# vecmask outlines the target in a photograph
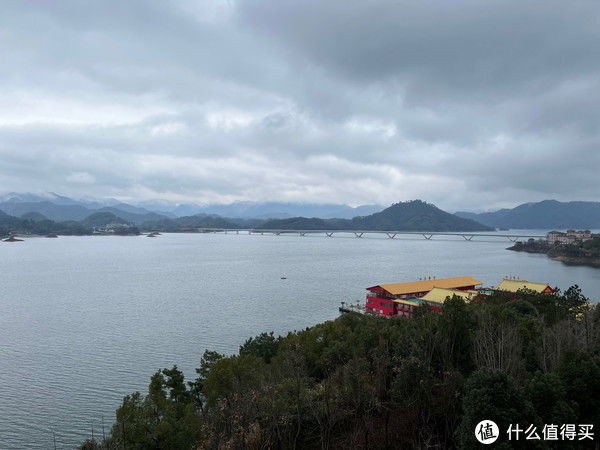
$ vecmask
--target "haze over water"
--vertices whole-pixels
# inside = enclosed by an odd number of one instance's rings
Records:
[[[509,241],[493,238],[477,238],[469,243],[458,237],[434,237],[430,242],[418,237],[362,237],[281,236],[197,234],[167,234],[154,239],[139,237],[61,237],[57,239],[34,238],[18,244],[0,244],[0,448],[52,448],[54,431],[58,448],[72,448],[91,435],[92,426],[97,436],[102,434],[102,416],[107,433],[123,396],[136,390],[145,391],[152,372],[177,364],[191,380],[205,348],[232,354],[249,337],[264,331],[283,333],[337,317],[339,302],[364,299],[364,288],[379,283],[409,281],[425,276],[441,277],[471,275],[492,286],[508,274],[565,288],[576,283],[595,301],[600,291],[600,270],[582,266],[567,266],[544,256],[506,251]]]

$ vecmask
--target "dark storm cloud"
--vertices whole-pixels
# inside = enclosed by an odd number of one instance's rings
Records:
[[[599,199],[595,168],[599,165],[600,6],[594,1],[474,1],[371,1],[367,2],[267,0],[95,1],[27,2],[5,1],[0,21],[0,186],[2,190],[45,191],[136,199],[161,198],[190,201],[276,200],[368,203],[423,198],[450,209],[493,207],[552,197],[562,199]]]

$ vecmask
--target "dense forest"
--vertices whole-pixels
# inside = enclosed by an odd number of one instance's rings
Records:
[[[506,431],[509,425],[580,424],[600,424],[600,310],[575,286],[560,294],[539,294],[528,291],[482,295],[467,303],[457,297],[449,298],[440,314],[427,309],[418,310],[413,318],[386,319],[350,313],[333,320],[283,337],[265,333],[247,340],[233,357],[206,350],[199,362],[196,379],[187,382],[178,367],[159,370],[151,377],[147,394],[136,393],[126,396],[117,411],[111,434],[103,442],[91,439],[80,445],[82,449],[208,449],[377,448],[481,448],[474,436],[475,425],[485,418],[497,422],[501,435],[494,448],[520,448],[526,443],[507,440]],[[585,448],[585,442],[560,440],[554,448]],[[537,441],[537,448],[548,448]]]

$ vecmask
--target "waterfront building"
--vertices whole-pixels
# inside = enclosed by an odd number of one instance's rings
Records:
[[[590,230],[568,230],[565,232],[555,231],[551,231],[547,234],[546,239],[548,243],[552,245],[557,244],[573,244],[579,242],[583,242],[593,238],[592,234]]]
[[[397,305],[397,316],[412,317],[413,310],[418,306],[426,306],[435,311],[441,311],[446,300],[455,296],[459,297],[468,302],[476,295],[479,293],[476,289],[468,290],[452,289],[435,287],[420,298],[415,298],[404,300],[393,300]]]
[[[428,300],[423,298],[435,288],[453,291],[474,291],[476,287],[482,284],[481,281],[469,276],[462,276],[450,278],[422,280],[404,283],[383,284],[374,286],[367,288],[366,303],[366,312],[389,317],[398,315],[411,316],[414,308],[423,303],[433,306],[437,309],[442,307],[444,296],[442,301],[436,300],[442,298],[443,293],[439,291],[434,292]],[[451,293],[446,296],[451,296]]]
[[[533,291],[539,293],[554,293],[556,290],[549,285],[544,283],[531,282],[526,280],[504,279],[495,289],[500,291],[511,292],[516,292],[524,289]]]
[[[449,297],[458,296],[466,301],[470,301],[473,297],[479,293],[476,289],[470,290],[451,289],[435,287],[425,295],[421,299],[427,303],[431,303],[432,306],[435,306],[435,303],[439,304],[443,304],[445,300]]]

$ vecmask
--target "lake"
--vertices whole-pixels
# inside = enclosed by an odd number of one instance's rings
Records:
[[[339,302],[363,299],[366,287],[383,283],[409,281],[421,277],[471,275],[489,285],[496,285],[503,276],[511,275],[564,288],[578,283],[587,295],[596,300],[600,291],[600,270],[583,266],[567,266],[543,256],[506,251],[511,242],[498,238],[476,238],[468,243],[459,237],[434,237],[430,241],[416,236],[380,237],[336,235],[332,239],[320,236],[269,236],[238,234],[166,234],[156,238],[103,236],[89,237],[32,238],[20,243],[0,243],[0,448],[54,448],[72,448],[91,435],[102,436],[102,422],[107,433],[123,396],[136,390],[145,391],[152,372],[176,364],[191,378],[205,348],[232,354],[249,337],[264,331],[284,333],[337,317]]]

